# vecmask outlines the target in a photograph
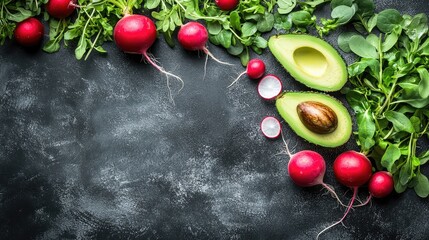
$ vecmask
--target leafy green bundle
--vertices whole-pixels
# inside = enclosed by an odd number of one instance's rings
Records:
[[[93,49],[104,54],[106,52],[102,46],[103,43],[107,41],[112,41],[113,37],[113,29],[116,23],[120,19],[126,14],[131,14],[133,10],[141,8],[142,0],[134,0],[130,1],[122,0],[79,0],[78,3],[79,7],[77,17],[72,19],[68,18],[59,20],[52,18],[49,19],[49,40],[45,45],[43,50],[50,53],[59,51],[62,39],[67,46],[69,41],[78,41],[75,50],[75,57],[79,60],[85,56],[85,60],[89,56]]]
[[[413,188],[418,196],[426,198],[429,194],[429,180],[421,171],[421,166],[429,160],[429,150],[419,150],[419,141],[428,136],[429,119],[429,57],[428,19],[425,14],[418,14],[414,16],[402,15],[395,9],[387,9],[370,17],[365,23],[369,34],[365,37],[356,33],[344,33],[339,38],[339,45],[345,51],[351,51],[361,58],[348,67],[350,79],[353,88],[346,89],[346,98],[356,114],[358,129],[356,136],[362,152],[374,159],[378,169],[384,168],[393,174],[396,192],[402,192],[409,188]],[[370,33],[374,28],[378,34]]]

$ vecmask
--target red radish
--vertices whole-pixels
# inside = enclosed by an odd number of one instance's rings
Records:
[[[35,46],[41,42],[44,32],[44,27],[43,25],[38,19],[34,18],[29,18],[25,20],[24,20],[16,25],[16,27],[14,31],[14,36],[17,42],[22,45],[28,47]]]
[[[260,125],[261,130],[264,136],[268,138],[276,138],[280,135],[281,131],[281,126],[279,121],[274,117],[272,117],[268,116],[263,119]]]
[[[63,19],[71,15],[75,9],[76,7],[76,3],[75,5],[76,0],[49,0],[46,5],[46,10],[50,16],[60,19]]]
[[[152,46],[155,41],[157,37],[157,32],[156,27],[153,21],[147,17],[142,15],[134,14],[132,15],[127,15],[118,21],[114,28],[114,32],[113,34],[114,40],[119,49],[127,53],[138,54],[143,55],[146,60],[158,70],[166,75],[168,80],[168,76],[171,76],[179,80],[182,84],[183,89],[183,80],[179,77],[173,74],[166,71],[162,67],[158,65],[153,57],[148,55],[148,49]],[[171,90],[170,95],[171,97]]]
[[[353,195],[345,212],[342,218],[338,221],[327,227],[317,234],[316,240],[322,233],[340,223],[342,223],[352,207],[355,200],[357,196],[358,188],[366,183],[371,178],[372,172],[372,165],[370,161],[364,154],[352,150],[344,152],[337,157],[334,162],[333,166],[334,174],[337,180],[342,184],[353,189]]]
[[[299,186],[304,187],[308,187],[318,185],[322,185],[325,172],[326,172],[326,166],[324,158],[318,153],[314,151],[308,150],[303,150],[293,155],[290,160],[288,164],[288,172],[291,179]]]
[[[256,58],[249,61],[245,71],[240,74],[228,87],[230,87],[235,83],[245,74],[247,74],[249,78],[254,79],[258,79],[262,77],[265,73],[265,63],[261,60]]]
[[[368,186],[371,196],[378,198],[383,198],[387,196],[393,191],[394,187],[394,183],[393,179],[392,174],[386,171],[381,171],[374,173],[369,181]]]
[[[239,3],[239,0],[215,0],[216,5],[222,10],[227,11],[234,10],[232,9],[236,8]]]
[[[280,80],[277,76],[271,74],[266,76],[260,80],[257,88],[259,94],[263,99],[268,100],[274,99],[276,97],[281,93],[282,89],[282,84]]]
[[[310,187],[320,185],[330,192],[333,197],[337,200],[340,205],[345,206],[339,198],[332,186],[325,184],[323,180],[326,170],[326,164],[324,158],[318,153],[314,151],[309,150],[305,150],[292,154],[289,149],[287,144],[282,134],[282,138],[286,148],[286,152],[290,159],[288,165],[288,173],[293,182],[297,185],[303,187]]]
[[[207,46],[208,36],[208,32],[205,26],[198,22],[194,21],[191,21],[181,26],[178,32],[178,40],[182,47],[187,50],[191,51],[195,51],[199,50],[203,51],[206,55],[211,57],[214,60],[219,63],[228,65],[232,65],[232,64],[221,61],[214,57],[212,53],[208,50]],[[206,59],[206,63],[204,69],[204,78],[205,76],[206,70],[207,58]]]

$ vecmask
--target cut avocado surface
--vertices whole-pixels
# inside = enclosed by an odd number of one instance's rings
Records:
[[[310,35],[300,34],[273,35],[269,40],[268,45],[270,50],[275,57],[290,74],[293,78],[311,88],[322,91],[335,91],[340,90],[347,81],[347,70],[345,62],[336,50],[327,42],[319,38]]]
[[[323,93],[311,92],[285,92],[279,97],[277,99],[275,104],[278,111],[281,116],[296,134],[310,142],[323,147],[334,147],[341,146],[349,140],[352,132],[352,122],[351,117],[348,111],[340,101],[333,97]],[[315,101],[324,104],[333,110],[337,117],[338,121],[336,129],[333,132],[324,134],[316,133],[308,129],[301,121],[297,112],[297,105],[307,101]]]

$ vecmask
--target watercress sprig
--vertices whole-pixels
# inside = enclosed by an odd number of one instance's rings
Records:
[[[356,33],[347,33],[339,38],[340,47],[345,51],[351,51],[361,58],[348,68],[352,88],[346,90],[346,97],[356,116],[358,129],[356,133],[357,141],[362,151],[375,160],[378,169],[384,168],[393,174],[396,192],[402,192],[409,188],[413,188],[418,196],[426,198],[429,194],[429,180],[421,170],[421,166],[428,162],[429,150],[423,150],[419,144],[422,138],[427,138],[429,125],[429,73],[427,69],[429,65],[428,17],[424,14],[418,14],[414,16],[402,15],[395,9],[387,9],[371,16],[367,16],[367,23],[376,18],[374,27],[378,29],[379,34],[370,34],[365,37]]]

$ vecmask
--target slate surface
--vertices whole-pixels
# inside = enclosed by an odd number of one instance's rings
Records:
[[[72,49],[65,49],[55,54],[47,54],[40,51],[27,51],[10,42],[0,48],[0,239],[313,239],[320,230],[341,217],[343,210],[318,187],[303,189],[295,186],[287,176],[286,167],[288,160],[281,140],[268,141],[260,133],[259,124],[264,115],[278,116],[272,102],[261,101],[256,92],[256,83],[244,78],[231,88],[225,88],[243,69],[237,60],[211,44],[210,49],[218,58],[234,63],[232,67],[222,66],[209,59],[206,78],[203,80],[204,56],[186,52],[179,48],[170,49],[161,38],[150,50],[165,68],[183,77],[185,88],[174,97],[174,105],[169,100],[166,78],[150,66],[141,62],[140,57],[123,54],[112,44],[105,45],[109,53],[106,57],[94,54],[86,61],[75,61]],[[412,190],[382,201],[376,200],[369,206],[353,210],[345,221],[346,227],[338,226],[325,233],[321,239],[429,239],[428,201],[417,197]],[[352,138],[346,145],[335,149],[316,148],[327,159],[328,168],[325,180],[336,188],[344,201],[350,198],[352,192],[336,183],[331,168],[333,159],[342,151],[357,148]],[[267,72],[280,76],[287,90],[309,90],[289,77],[267,50],[261,57],[267,62]],[[377,10],[393,6],[405,13],[429,12],[429,6],[425,0],[413,1],[377,1]],[[299,138],[285,124],[282,128],[296,151],[315,147]],[[175,91],[180,85],[172,79],[169,86]],[[336,92],[335,96],[344,101],[343,96]],[[363,188],[360,198],[367,197]],[[335,34],[329,37],[329,41],[335,40]]]

